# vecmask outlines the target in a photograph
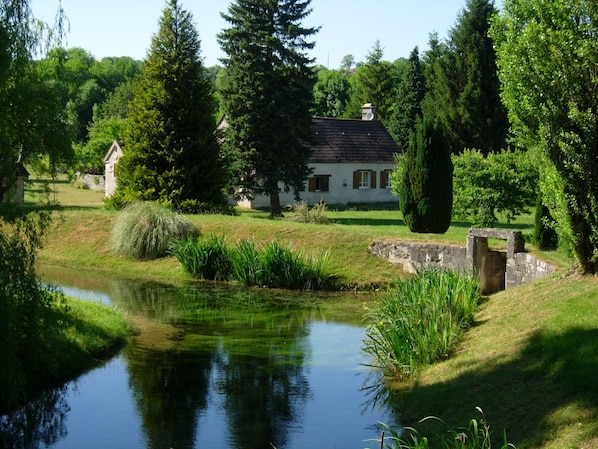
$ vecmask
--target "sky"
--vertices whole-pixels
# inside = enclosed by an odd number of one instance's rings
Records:
[[[383,59],[391,62],[401,57],[407,58],[416,45],[422,53],[427,49],[430,33],[437,32],[440,39],[444,39],[455,24],[458,16],[465,6],[467,0],[312,0],[310,15],[301,23],[305,26],[322,28],[313,38],[316,47],[307,54],[317,63],[331,69],[338,69],[344,56],[352,55],[356,62],[364,62],[378,40],[383,51]],[[167,0],[61,0],[62,7],[68,19],[69,27],[66,37],[65,48],[80,47],[91,53],[97,60],[110,56],[127,56],[141,60],[146,57],[153,35],[157,33],[159,20]],[[226,12],[232,0],[181,0],[181,6],[192,14],[201,42],[201,55],[207,67],[220,64],[219,59],[224,56],[217,41],[216,35],[229,26],[221,17],[220,12]],[[49,24],[53,24],[59,4],[59,0],[29,0],[34,16]]]

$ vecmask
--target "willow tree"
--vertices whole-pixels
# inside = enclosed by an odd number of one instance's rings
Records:
[[[268,195],[270,199],[270,211],[273,216],[282,214],[279,196],[281,189],[286,192],[293,191],[297,199],[310,172],[307,164],[310,154],[312,93],[315,77],[310,65],[314,61],[305,54],[306,50],[313,48],[314,44],[306,39],[317,32],[318,28],[303,28],[300,22],[312,11],[308,8],[312,0],[236,0],[222,16],[231,26],[218,35],[218,40],[227,57],[222,59],[225,72],[220,85],[222,104],[228,124],[224,142],[233,167],[233,192],[239,197],[251,198],[257,195]]]
[[[224,203],[223,189],[225,182],[225,174],[216,137],[215,106],[212,86],[200,56],[200,42],[198,33],[194,27],[191,14],[183,9],[178,0],[170,0],[161,17],[158,33],[153,37],[144,70],[135,84],[132,102],[124,134],[124,154],[119,163],[117,191],[111,201],[117,207],[135,200],[157,201],[190,212]]]
[[[503,85],[503,96],[518,144],[527,149],[538,149],[543,161],[540,165],[543,175],[541,186],[543,198],[556,222],[560,240],[570,244],[576,255],[581,271],[595,274],[598,270],[598,42],[598,7],[596,2],[587,0],[504,0],[503,12],[492,29],[494,37],[498,44],[498,57],[499,75]]]

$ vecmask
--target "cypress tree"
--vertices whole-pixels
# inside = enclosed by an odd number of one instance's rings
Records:
[[[153,37],[144,71],[135,83],[133,99],[124,134],[124,154],[118,165],[118,180],[117,189],[112,200],[114,205],[121,206],[133,200],[149,200],[171,205],[179,210],[192,211],[224,203],[225,174],[215,134],[215,103],[212,86],[200,57],[200,41],[190,13],[182,9],[178,0],[170,0],[161,17],[158,33]]]
[[[450,225],[452,212],[453,192],[453,167],[450,148],[441,127],[430,119],[425,117],[417,124],[415,132],[411,134],[410,142],[406,155],[407,160],[399,190],[400,207],[403,214],[403,219],[412,232],[423,233],[445,233]]]
[[[547,251],[548,250],[555,250],[558,246],[558,236],[554,228],[547,225],[547,222],[552,222],[554,221],[547,206],[543,203],[541,191],[537,197],[534,226],[532,237],[532,241],[539,249]]]
[[[218,40],[227,57],[223,59],[224,71],[220,86],[222,103],[228,125],[225,136],[224,144],[233,166],[234,191],[238,197],[250,198],[256,195],[268,195],[270,199],[270,211],[273,216],[281,215],[279,193],[281,189],[287,192],[292,190],[298,198],[309,173],[307,164],[310,153],[308,144],[311,139],[311,111],[315,76],[310,64],[314,62],[302,52],[315,46],[306,39],[317,32],[318,28],[303,28],[301,22],[310,12],[310,0],[237,0],[228,7],[228,14],[221,14],[231,26],[218,35]]]

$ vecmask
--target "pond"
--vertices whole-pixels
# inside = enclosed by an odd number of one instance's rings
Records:
[[[110,278],[92,273],[46,267],[42,272],[43,281],[61,286],[67,295],[113,304],[126,313],[140,331],[137,336],[112,360],[57,389],[49,391],[13,415],[0,418],[5,435],[12,433],[15,447],[74,448],[274,448],[282,449],[379,447],[380,422],[394,425],[396,413],[386,406],[376,404],[366,388],[370,374],[361,347],[365,332],[361,319],[363,298],[352,294],[317,294],[242,288],[206,283],[177,286]]]

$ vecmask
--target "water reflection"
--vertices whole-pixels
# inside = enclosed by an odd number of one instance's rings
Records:
[[[121,281],[85,273],[90,280],[88,289],[80,276],[47,271],[43,280],[87,292],[90,299],[111,302],[129,315],[141,331],[117,359],[55,392],[54,406],[46,407],[47,425],[39,424],[40,429],[53,430],[44,438],[17,419],[3,421],[3,435],[22,433],[36,443],[14,447],[130,447],[167,448],[224,447],[244,449],[276,447],[287,449],[310,447],[365,447],[363,440],[377,438],[377,421],[392,422],[386,407],[364,407],[366,398],[360,390],[366,375],[359,350],[363,336],[363,327],[337,322],[335,311],[361,310],[361,302],[354,299],[311,295],[208,284],[175,286],[135,281]]]

